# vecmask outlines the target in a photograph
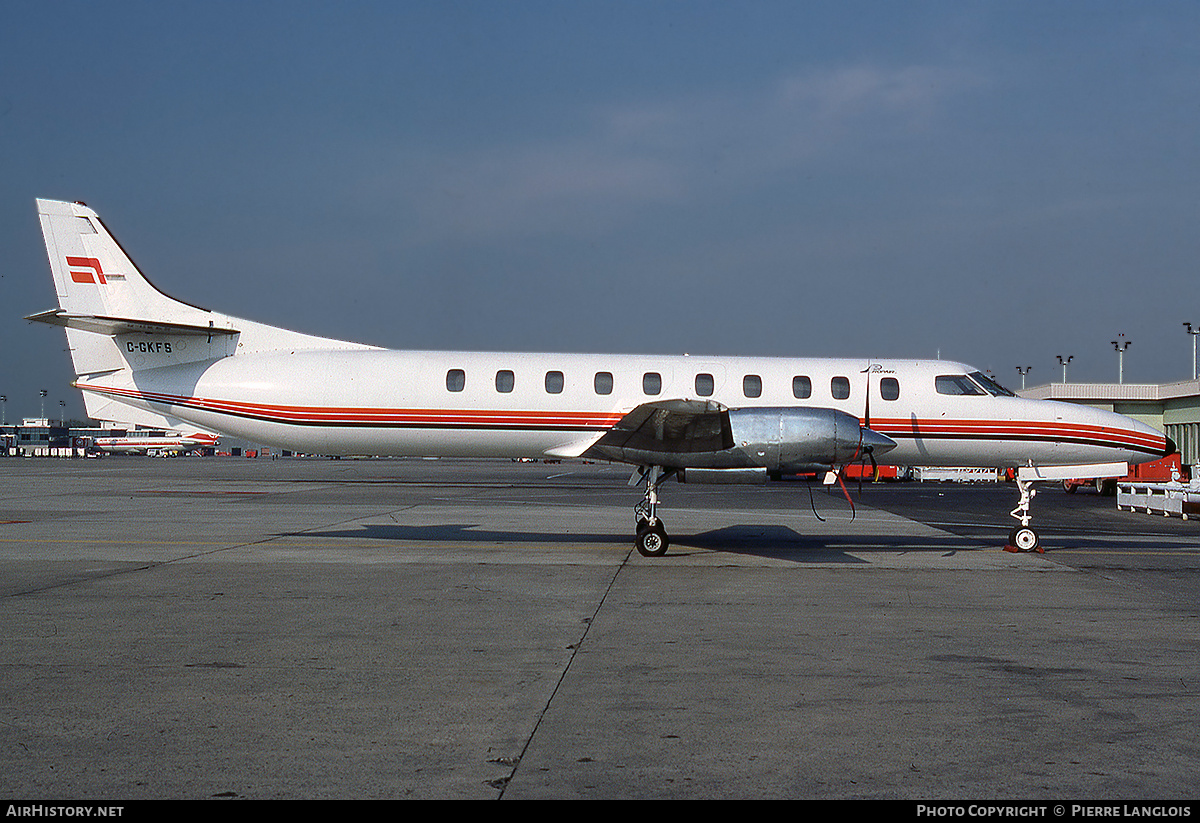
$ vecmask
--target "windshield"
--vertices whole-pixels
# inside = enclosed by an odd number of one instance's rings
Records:
[[[985,392],[963,374],[954,375],[940,375],[935,378],[935,386],[937,393],[945,395],[985,395]]]
[[[994,396],[1000,396],[1015,397],[1016,395],[1011,391],[1005,388],[992,379],[982,373],[977,371],[970,374],[971,378]]]

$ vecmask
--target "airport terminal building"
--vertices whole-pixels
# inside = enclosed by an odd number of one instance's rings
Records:
[[[42,418],[25,418],[21,423],[0,427],[0,456],[71,457],[82,457],[92,439],[109,431],[98,424],[87,427],[72,426],[70,421],[66,422]]]
[[[0,426],[0,457],[40,457],[73,458],[98,456],[102,449],[98,447],[97,438],[122,438],[135,445],[140,436],[145,438],[146,448],[125,450],[129,453],[146,453],[152,455],[171,453],[169,449],[155,448],[154,438],[164,438],[173,432],[107,423],[82,424],[78,421],[66,421],[41,418],[25,418],[20,424]],[[192,447],[198,454],[211,455],[216,451],[210,446],[202,448]],[[240,456],[244,449],[236,447],[232,450]]]

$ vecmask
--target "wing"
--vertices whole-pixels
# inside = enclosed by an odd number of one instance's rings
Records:
[[[716,402],[678,399],[658,401],[642,404],[631,411],[593,444],[583,455],[637,464],[683,467],[709,462],[703,456],[727,453],[735,446],[728,409]]]

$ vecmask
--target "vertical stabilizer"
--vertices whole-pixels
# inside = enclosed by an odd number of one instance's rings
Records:
[[[81,377],[133,367],[114,335],[119,329],[117,321],[127,326],[132,321],[160,324],[228,327],[228,319],[165,295],[149,283],[92,209],[82,204],[39,199],[36,203],[60,310],[31,318],[66,326],[66,333],[76,375]]]
[[[188,304],[164,294],[149,282],[92,209],[81,203],[37,199],[37,207],[60,308],[27,318],[65,327],[77,378],[87,378],[123,370],[137,371],[256,352],[321,348],[338,349],[375,348],[359,344],[315,337],[236,318]]]
[[[43,235],[61,309],[68,314],[181,323],[207,323],[211,313],[165,295],[149,283],[92,209],[82,204],[38,199],[37,203]]]
[[[93,418],[179,429],[182,422],[163,416],[148,403],[126,403],[108,399],[88,388],[137,385],[139,372],[155,370],[161,381],[163,372],[175,368],[180,381],[194,380],[202,365],[238,355],[310,349],[367,349],[375,347],[311,336],[214,312],[172,298],[151,285],[93,210],[81,203],[37,199],[38,212],[60,308],[33,315],[27,319],[64,327],[79,389],[83,389],[88,412]]]

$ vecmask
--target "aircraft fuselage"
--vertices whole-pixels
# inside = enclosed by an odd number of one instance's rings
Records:
[[[536,457],[605,432],[640,404],[671,398],[707,400],[728,408],[827,408],[845,412],[897,443],[885,458],[892,465],[953,466],[1067,465],[1112,462],[1138,462],[1160,456],[1167,440],[1162,434],[1125,416],[1078,405],[993,394],[967,377],[976,370],[952,361],[394,351],[370,350],[263,353],[126,371],[94,380],[78,380],[79,388],[214,430],[281,448],[318,453],[466,457]],[[966,381],[968,394],[939,391],[939,376]]]

